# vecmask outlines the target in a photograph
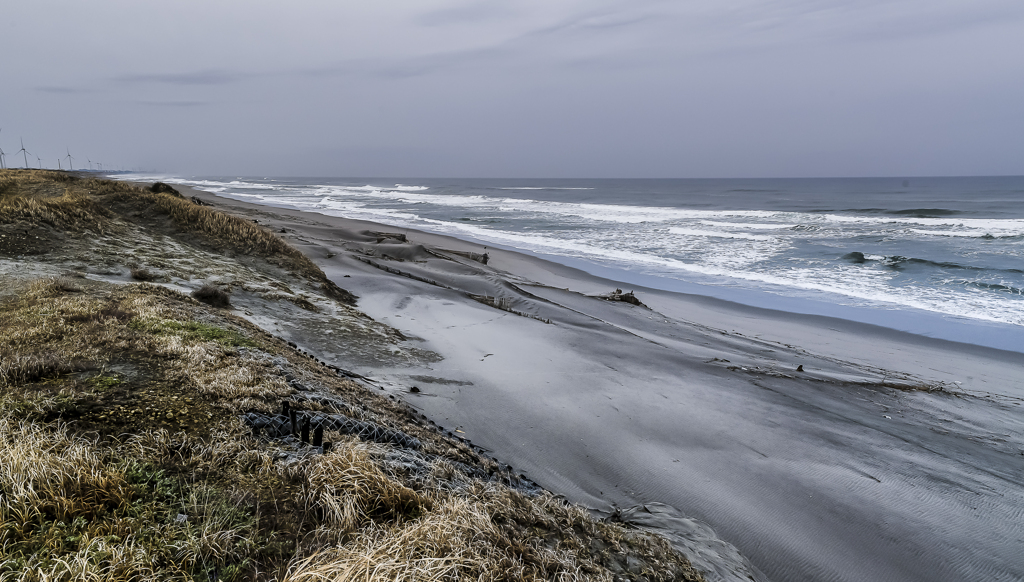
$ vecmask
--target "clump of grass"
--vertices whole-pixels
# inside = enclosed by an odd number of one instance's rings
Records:
[[[455,497],[442,504],[433,512],[418,520],[396,526],[378,526],[366,528],[350,543],[322,550],[292,564],[284,582],[311,582],[325,580],[362,580],[367,579],[391,581],[412,580],[434,581],[468,579],[524,580],[527,568],[512,555],[489,555],[493,539],[499,535],[485,508]],[[565,580],[572,579],[563,576],[551,579]]]
[[[80,181],[79,177],[70,174],[64,171],[42,170],[29,170],[32,176],[39,179],[62,183]]]
[[[67,321],[76,323],[81,322],[102,322],[109,319],[112,319],[118,322],[127,322],[136,316],[133,312],[127,311],[115,306],[109,305],[97,310],[69,315]]]
[[[38,280],[33,282],[30,286],[30,294],[39,295],[50,295],[81,292],[82,288],[71,276],[61,275],[60,276]]]
[[[292,474],[304,483],[298,497],[300,505],[319,525],[318,531],[328,542],[342,538],[370,520],[395,521],[405,516],[417,514],[430,503],[414,491],[389,478],[372,458],[371,452],[375,447],[357,442],[351,442],[333,454],[321,456],[299,465]]]
[[[563,582],[582,580],[612,581],[612,575],[570,548],[544,548],[535,534],[502,526],[496,518],[500,511],[498,504],[503,497],[504,488],[492,486],[494,497],[488,500],[464,495],[449,495],[432,510],[415,519],[393,524],[374,523],[363,529],[350,541],[320,550],[307,557],[294,559],[284,580],[288,582],[310,582],[322,580],[359,580],[366,579],[395,581],[412,579],[435,582],[451,580],[552,580]]]
[[[246,568],[258,550],[257,521],[249,506],[240,501],[233,501],[227,492],[209,483],[191,483],[172,476],[143,457],[133,457],[123,446],[110,449],[72,434],[67,425],[41,425],[15,421],[9,417],[0,417],[0,480],[5,502],[0,503],[0,581],[97,580],[116,582],[142,579],[191,580],[217,570],[220,580],[229,580]],[[188,516],[176,522],[178,514]]]
[[[15,393],[11,391],[7,391],[0,396],[0,416],[4,416],[21,419],[25,421],[36,419],[54,418],[77,409],[74,399],[67,394],[23,393]]]
[[[159,279],[159,276],[151,272],[147,269],[143,267],[132,267],[130,270],[130,274],[131,278],[138,281],[147,282]]]
[[[131,491],[123,477],[105,468],[101,459],[95,454],[92,443],[71,434],[66,425],[57,425],[52,432],[37,424],[21,422],[8,418],[0,418],[0,456],[6,460],[0,467],[0,480],[3,484],[9,506],[30,506],[34,512],[47,514],[60,521],[71,521],[78,516],[89,516],[130,503]],[[32,522],[25,519],[14,532],[23,537],[32,527]],[[12,533],[9,529],[3,533]]]
[[[115,387],[123,383],[121,379],[115,376],[99,375],[91,378],[86,381],[87,385],[94,390],[99,391],[105,391]]]
[[[286,296],[288,300],[289,300],[302,309],[316,313],[320,313],[320,308],[305,298],[296,294],[291,296]]]
[[[220,288],[210,284],[205,284],[192,292],[192,297],[199,301],[215,307],[224,308],[230,307],[230,299],[228,294]]]
[[[67,353],[46,352],[25,354],[0,352],[0,387],[34,382],[43,379],[88,369],[89,365],[81,360],[72,360]]]
[[[0,222],[12,222],[21,221],[43,223],[52,227],[71,231],[92,230],[102,233],[109,225],[112,214],[100,205],[92,198],[82,193],[66,189],[62,196],[37,198],[20,195],[12,195],[14,190],[21,192],[24,188],[19,181],[15,186],[6,186],[6,195],[0,197]]]
[[[0,176],[0,197],[14,194],[18,191],[17,182],[13,177],[4,175],[5,176]]]

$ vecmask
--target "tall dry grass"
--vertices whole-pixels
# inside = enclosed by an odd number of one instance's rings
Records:
[[[62,196],[43,199],[8,195],[0,197],[0,222],[12,222],[21,221],[44,224],[64,230],[92,230],[102,233],[109,225],[112,213],[100,205],[92,198],[80,192],[75,192],[68,188]]]
[[[242,504],[232,502],[223,490],[201,483],[183,485],[163,477],[161,472],[145,469],[150,458],[136,453],[141,450],[133,445],[109,447],[74,435],[66,424],[39,424],[22,421],[0,415],[0,511],[0,581],[29,580],[47,581],[96,580],[115,582],[156,579],[189,580],[208,569],[246,563],[258,550],[255,545],[256,519]],[[173,519],[179,514],[188,516],[183,522]]]
[[[494,522],[495,508],[490,504],[459,496],[451,496],[417,519],[391,524],[372,523],[344,545],[326,548],[307,557],[294,560],[284,580],[288,582],[344,582],[362,580],[440,582],[454,580],[498,581],[513,580],[539,580],[567,582],[581,580],[612,581],[612,574],[591,564],[582,564],[571,551],[542,548],[533,536],[528,535],[516,540]]]
[[[379,445],[371,445],[350,440],[330,454],[312,458],[286,469],[284,474],[302,484],[296,500],[315,524],[315,535],[323,543],[335,542],[343,539],[363,526],[374,521],[394,522],[420,513],[430,506],[430,500],[387,476],[373,458],[373,451],[380,450]]]
[[[132,505],[133,491],[123,473],[111,467],[97,452],[95,444],[72,434],[66,425],[47,427],[0,416],[0,488],[0,581],[97,580],[121,581],[151,575],[153,571],[150,557],[133,545],[132,532],[101,517],[119,513]]]

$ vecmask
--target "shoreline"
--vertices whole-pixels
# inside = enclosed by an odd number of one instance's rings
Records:
[[[438,236],[447,237],[483,247],[503,249],[579,270],[591,276],[618,284],[651,290],[703,296],[745,306],[803,315],[812,315],[872,325],[931,338],[976,345],[1006,351],[1024,353],[1024,329],[1011,324],[975,319],[906,306],[892,306],[884,301],[874,306],[831,302],[823,292],[799,289],[777,291],[744,284],[734,285],[724,280],[719,284],[634,272],[620,267],[600,264],[588,260],[510,247],[504,244],[461,235],[429,233]],[[228,195],[217,194],[189,187],[193,191],[201,192],[239,203],[330,217],[334,215],[295,208],[281,204],[255,203]],[[428,233],[413,227],[399,227],[373,221],[364,221],[379,227]]]
[[[233,206],[253,212],[263,211],[268,215],[308,216],[328,224],[337,223],[352,228],[413,233],[417,239],[429,244],[469,252],[480,252],[484,246],[493,254],[497,252],[514,263],[515,268],[542,283],[557,287],[567,283],[581,285],[579,289],[586,293],[602,293],[617,287],[662,297],[684,298],[706,308],[741,313],[743,318],[762,317],[780,321],[789,320],[813,327],[824,327],[845,333],[875,336],[906,344],[916,344],[976,354],[1002,354],[1006,360],[1023,362],[1024,345],[1017,351],[996,346],[929,335],[868,321],[821,313],[814,309],[794,310],[755,304],[740,300],[717,297],[711,293],[720,289],[713,286],[679,281],[682,290],[672,289],[675,280],[635,273],[638,278],[669,282],[662,286],[638,284],[613,278],[621,270],[584,261],[551,256],[488,242],[359,219],[351,219],[283,206],[253,203],[186,186],[174,184],[180,189],[209,202],[217,201],[224,206]],[[765,295],[789,306],[800,303],[825,304],[820,301],[778,296],[767,292],[742,290],[737,293],[729,288],[720,288],[727,295]],[[987,328],[1013,332],[1008,325],[972,321],[963,323],[963,327],[977,329],[977,334],[984,334]],[[924,318],[948,321],[948,316],[914,309]],[[830,306],[840,310],[858,310],[867,312],[871,309],[846,306]],[[884,312],[898,319],[902,314],[900,310]],[[776,339],[795,339],[791,334]],[[588,269],[608,273],[597,274]],[[688,288],[701,288],[699,292]]]
[[[518,252],[493,248],[487,267],[437,249],[479,253],[479,244],[408,229],[408,240],[379,238],[371,257],[354,251],[359,231],[389,231],[386,225],[254,204],[182,188],[224,210],[257,219],[308,255],[339,285],[360,296],[359,309],[402,332],[415,344],[444,358],[426,365],[352,367],[443,425],[452,427],[546,488],[601,511],[661,502],[708,523],[771,579],[979,580],[995,571],[1020,576],[1024,566],[1011,541],[1024,533],[1010,517],[1024,501],[1019,475],[1023,365],[1019,353],[931,338],[845,320],[749,307],[713,298],[647,289],[638,293],[649,309],[590,297],[613,290],[615,282]],[[513,311],[502,311],[469,298],[468,294],[508,298]],[[319,357],[345,367],[344,354],[320,352]],[[964,538],[979,540],[963,548]]]

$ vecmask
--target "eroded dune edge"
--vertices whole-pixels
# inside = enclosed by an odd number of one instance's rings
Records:
[[[142,187],[55,172],[6,170],[0,173],[0,525],[0,580],[460,580],[703,580],[702,574],[661,536],[609,519],[603,520],[545,490],[452,431],[444,429],[368,379],[323,360],[270,331],[275,321],[298,325],[309,343],[321,339],[365,366],[393,367],[439,359],[397,330],[360,312],[353,295],[334,283],[314,262],[256,221],[229,215],[168,189]],[[386,233],[363,233],[367,245],[392,242]],[[365,260],[381,267],[396,257],[366,253]],[[517,310],[482,294],[478,301],[512,313]]]

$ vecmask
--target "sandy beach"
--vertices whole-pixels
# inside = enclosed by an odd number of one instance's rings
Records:
[[[629,287],[525,254],[490,248],[487,265],[475,259],[482,246],[448,237],[370,223],[245,203],[183,188],[183,193],[266,225],[313,259],[336,284],[359,296],[358,307],[373,318],[399,329],[416,349],[441,356],[380,363],[361,357],[358,346],[331,339],[324,332],[281,323],[273,331],[332,364],[357,372],[546,488],[604,513],[648,504],[636,521],[675,530],[682,538],[707,536],[689,516],[707,524],[752,563],[723,567],[724,578],[742,572],[772,580],[1015,580],[1024,576],[1021,553],[1024,462],[1024,358],[1022,354],[934,339],[842,320],[754,308],[706,297]],[[617,289],[634,291],[642,306],[598,298]]]

